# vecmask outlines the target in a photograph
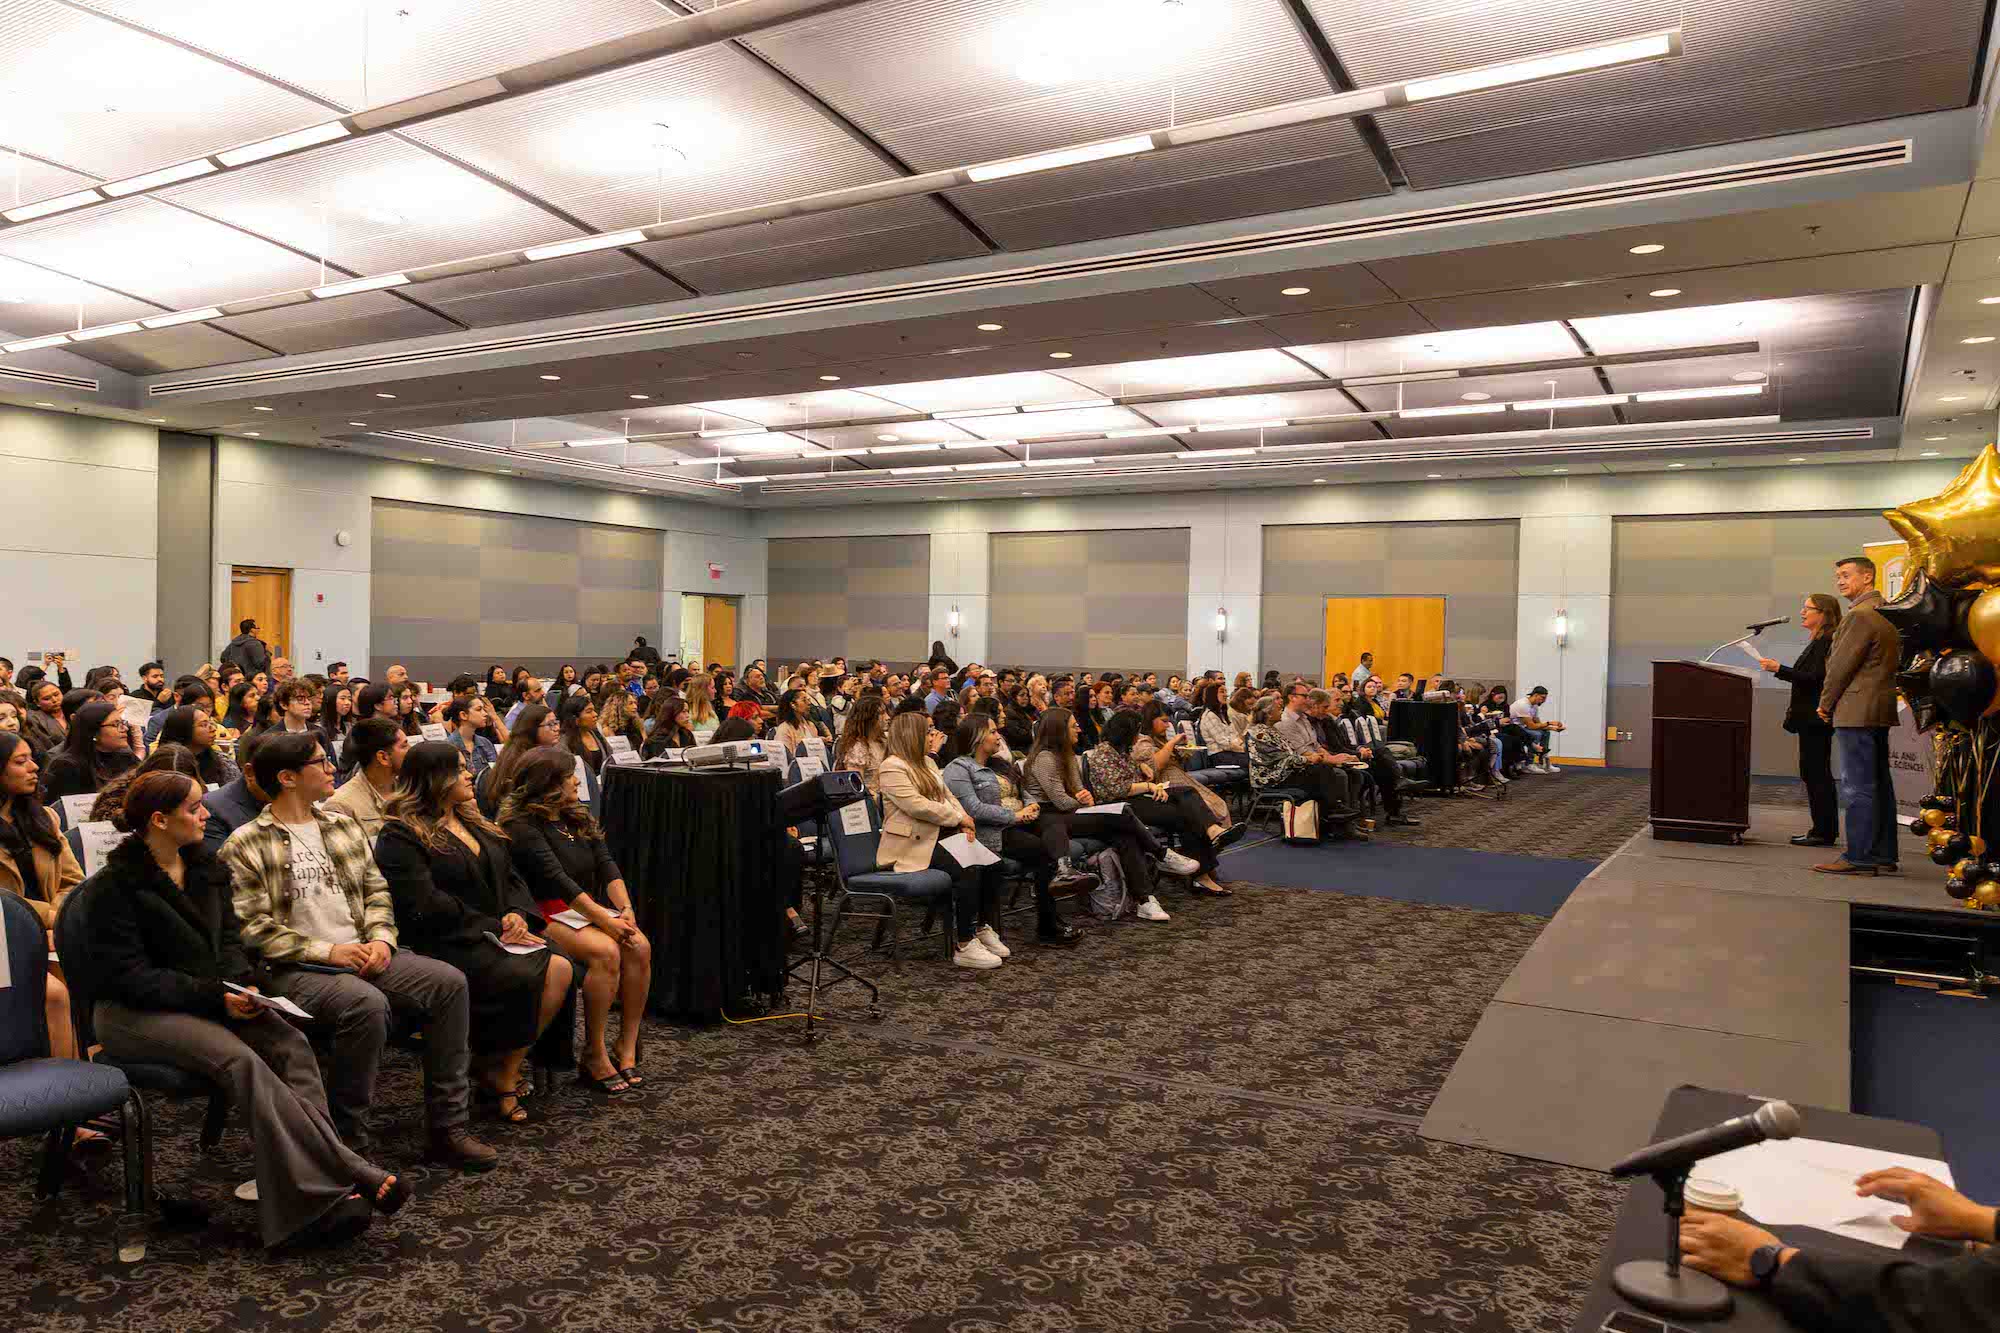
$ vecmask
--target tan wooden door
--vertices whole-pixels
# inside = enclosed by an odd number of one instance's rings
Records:
[[[708,661],[718,662],[733,670],[737,667],[737,608],[734,599],[715,597],[705,597],[704,605],[703,652]]]
[[[1445,597],[1405,596],[1401,597],[1338,597],[1325,600],[1325,654],[1323,684],[1336,671],[1351,672],[1364,650],[1374,654],[1374,670],[1390,683],[1398,672],[1409,672],[1420,681],[1445,667]]]
[[[273,656],[290,655],[290,570],[240,566],[232,568],[229,631],[232,638],[243,619],[254,619],[260,627],[259,635],[269,646]]]

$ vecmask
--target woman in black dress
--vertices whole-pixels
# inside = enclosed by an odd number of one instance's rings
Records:
[[[470,1002],[470,1045],[476,1078],[485,1094],[496,1100],[500,1119],[518,1124],[530,1119],[516,1096],[526,1051],[561,1008],[574,976],[569,960],[549,948],[539,933],[546,925],[511,858],[507,835],[478,811],[469,774],[457,749],[445,742],[424,742],[409,749],[375,847],[376,861],[391,888],[402,945],[456,966],[467,978]],[[502,946],[537,946],[531,952],[515,953]]]
[[[622,872],[610,856],[601,830],[579,799],[579,767],[574,756],[558,747],[536,749],[520,767],[501,809],[500,820],[513,845],[513,855],[544,919],[548,935],[565,953],[587,964],[583,990],[585,1017],[584,1052],[578,1082],[612,1095],[645,1084],[637,1067],[639,1035],[651,982],[651,945],[637,925],[635,911]],[[605,1049],[607,1022],[614,995],[620,1004],[621,1020],[615,1059]]]
[[[43,779],[45,791],[51,801],[65,796],[95,793],[114,779],[138,767],[139,757],[133,753],[125,723],[114,705],[101,699],[84,704],[71,718],[62,748],[49,757]]]
[[[1800,779],[1806,784],[1812,825],[1807,833],[1791,837],[1792,844],[1803,846],[1832,846],[1838,842],[1839,816],[1835,782],[1831,770],[1832,726],[1821,719],[1817,711],[1832,639],[1842,614],[1839,600],[1830,594],[1818,593],[1806,597],[1799,618],[1813,638],[1790,668],[1770,658],[1760,658],[1762,668],[1792,686],[1783,726],[1798,737]]]

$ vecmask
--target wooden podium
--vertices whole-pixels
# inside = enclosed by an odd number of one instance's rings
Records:
[[[1651,825],[1655,839],[1737,843],[1749,826],[1748,810],[1753,679],[1746,671],[1686,660],[1655,660],[1653,666]]]

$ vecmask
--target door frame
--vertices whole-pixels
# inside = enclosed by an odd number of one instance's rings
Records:
[[[228,637],[233,639],[242,618],[235,614],[233,590],[238,575],[275,575],[282,579],[281,611],[284,618],[278,633],[265,639],[273,645],[273,654],[286,656],[297,666],[296,644],[291,643],[293,624],[293,568],[231,563],[229,567],[229,585],[232,590],[229,618],[227,623]],[[260,627],[268,636],[273,628],[260,623]]]

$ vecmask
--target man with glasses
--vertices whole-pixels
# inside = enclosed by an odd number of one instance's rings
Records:
[[[271,970],[270,992],[291,999],[333,1034],[327,1091],[334,1124],[349,1147],[365,1153],[372,1137],[367,1119],[393,1005],[418,1015],[425,1029],[424,1059],[431,1160],[470,1170],[487,1170],[497,1164],[497,1152],[468,1133],[469,1014],[466,978],[454,966],[399,949],[391,894],[359,822],[315,805],[333,793],[333,765],[315,733],[271,733],[258,748],[253,762],[257,784],[272,797],[269,806],[225,843],[221,857],[232,873],[234,905],[245,950],[261,955]],[[302,963],[339,971],[307,970]]]

